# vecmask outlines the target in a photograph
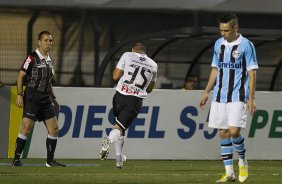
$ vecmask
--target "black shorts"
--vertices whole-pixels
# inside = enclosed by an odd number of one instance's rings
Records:
[[[31,119],[35,121],[44,121],[51,118],[56,116],[56,111],[53,103],[48,93],[43,93],[36,90],[32,88],[27,87],[25,90],[24,95],[24,104],[23,117],[25,117]]]
[[[116,119],[115,120],[116,124],[123,130],[127,130],[127,129],[135,118],[136,118],[140,111],[142,106],[142,103],[143,99],[138,97],[126,95],[124,95],[118,92],[117,91],[113,98],[113,112]]]

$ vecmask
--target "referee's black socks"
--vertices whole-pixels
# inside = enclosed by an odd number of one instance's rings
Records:
[[[15,151],[14,160],[19,160],[22,152],[26,143],[27,137],[21,134],[19,134],[16,141],[16,147]]]
[[[54,153],[56,148],[57,142],[57,137],[53,137],[49,135],[48,136],[46,140],[47,156],[47,162],[49,162],[53,160],[54,158]]]

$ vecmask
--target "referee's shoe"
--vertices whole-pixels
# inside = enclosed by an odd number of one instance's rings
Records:
[[[20,160],[18,159],[14,159],[16,160],[13,160],[12,166],[17,167],[22,167],[22,164]]]
[[[48,161],[47,161],[45,165],[47,166],[45,167],[66,167],[66,165],[64,164],[62,164],[53,159],[54,160]]]

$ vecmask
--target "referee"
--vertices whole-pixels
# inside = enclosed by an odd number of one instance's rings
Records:
[[[47,31],[43,31],[38,34],[38,48],[27,57],[23,63],[17,77],[17,90],[18,92],[16,101],[16,105],[21,108],[23,106],[23,116],[21,128],[16,141],[16,149],[12,166],[22,166],[20,159],[20,157],[26,143],[30,131],[33,126],[35,121],[43,121],[48,132],[46,140],[47,158],[46,167],[60,166],[62,167],[66,166],[54,160],[54,153],[56,148],[58,135],[58,124],[56,116],[56,111],[58,111],[60,107],[53,92],[51,83],[54,72],[52,58],[48,55],[52,45],[52,35]],[[27,80],[27,82],[25,91],[23,93],[23,81],[25,76]]]

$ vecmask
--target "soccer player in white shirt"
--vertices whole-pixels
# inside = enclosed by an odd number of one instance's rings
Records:
[[[125,52],[120,59],[116,67],[113,72],[113,80],[118,82],[116,88],[116,92],[113,98],[113,110],[115,118],[115,124],[113,129],[108,136],[103,139],[102,147],[100,153],[100,158],[103,160],[107,158],[109,151],[109,147],[111,143],[115,143],[116,151],[116,164],[117,168],[121,169],[126,158],[123,154],[122,151],[124,143],[124,138],[125,132],[134,119],[135,119],[140,111],[142,105],[142,101],[146,98],[147,94],[152,92],[155,83],[157,78],[157,71],[158,67],[156,63],[150,58],[146,54],[146,49],[144,45],[140,43],[136,43],[132,48],[132,52]]]
[[[213,94],[209,118],[209,127],[219,129],[219,134],[221,142],[221,154],[225,167],[226,173],[216,182],[231,182],[235,181],[235,175],[233,169],[233,149],[238,153],[239,159],[239,181],[244,182],[248,177],[248,167],[245,154],[246,150],[244,138],[240,132],[241,128],[245,128],[247,119],[247,111],[249,111],[252,116],[256,110],[255,99],[256,75],[256,70],[258,67],[254,45],[249,40],[238,33],[238,17],[234,14],[228,14],[220,17],[219,28],[222,37],[215,42],[213,60],[211,64],[212,68],[208,83],[200,100],[200,108],[204,108],[207,101],[209,92],[213,89]]]

